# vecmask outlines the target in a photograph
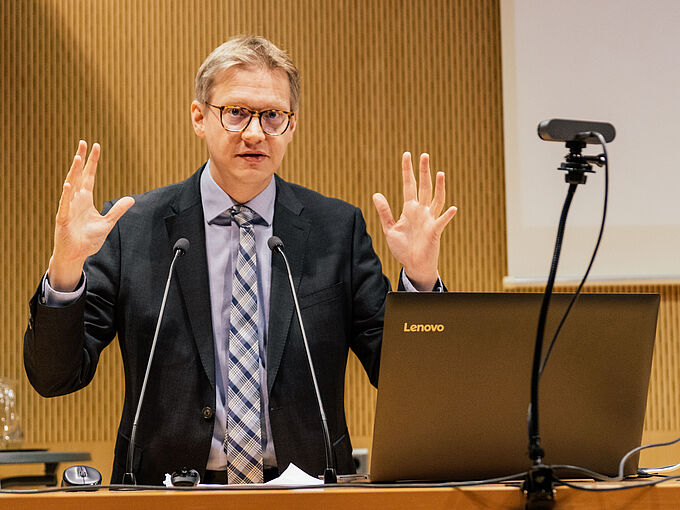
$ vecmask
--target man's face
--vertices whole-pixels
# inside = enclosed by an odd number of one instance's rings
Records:
[[[263,132],[257,117],[252,118],[247,128],[241,132],[229,132],[224,129],[220,121],[220,110],[194,101],[191,107],[194,130],[198,136],[205,139],[211,162],[211,175],[220,187],[238,202],[246,202],[263,190],[269,183],[274,173],[278,170],[296,127],[297,115],[293,116],[286,132],[279,136],[268,135]],[[258,111],[269,109],[290,110],[290,91],[287,75],[281,70],[272,71],[259,68],[234,66],[219,74],[211,91],[210,103],[219,106],[239,106]]]

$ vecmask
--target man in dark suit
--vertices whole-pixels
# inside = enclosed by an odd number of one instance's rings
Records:
[[[257,453],[248,454],[254,472],[268,479],[292,462],[310,473],[321,474],[325,465],[324,446],[315,396],[282,258],[265,248],[270,235],[281,237],[290,260],[340,474],[354,471],[344,412],[344,373],[349,348],[357,354],[375,386],[377,382],[385,295],[389,288],[358,208],[284,181],[275,175],[296,128],[299,85],[297,69],[282,51],[261,37],[239,37],[218,47],[199,69],[191,117],[196,134],[205,140],[211,159],[186,181],[107,204],[103,216],[93,207],[92,192],[100,149],[95,143],[86,163],[87,145],[81,141],[66,179],[56,219],[54,250],[47,273],[30,304],[31,312],[24,345],[25,367],[31,383],[45,397],[76,391],[91,382],[101,350],[118,335],[125,371],[125,402],[117,439],[112,482],[122,481],[134,414],[138,402],[174,243],[184,236],[192,246],[177,264],[135,440],[133,469],[139,483],[159,484],[164,474],[182,466],[195,467],[208,482],[232,482],[233,451],[228,448],[230,434],[242,418],[233,411],[231,390],[241,391],[233,378],[233,337],[240,335],[233,313],[241,308],[237,289],[244,256],[256,269],[250,293],[257,304],[254,313],[243,313],[253,332],[256,369],[248,374],[256,389],[255,401],[246,401],[258,425],[251,428]],[[418,190],[407,152],[403,158],[404,210],[396,222],[383,195],[373,195],[390,248],[404,267],[399,285],[410,290],[431,290],[438,285],[437,263],[440,235],[455,213],[455,207],[444,211],[444,175],[438,173],[433,194],[427,154],[421,157]],[[252,232],[252,255],[245,254],[243,231]],[[249,215],[245,225],[238,219],[245,209]]]

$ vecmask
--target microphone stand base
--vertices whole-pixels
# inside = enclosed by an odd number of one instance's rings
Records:
[[[531,467],[523,484],[522,489],[526,497],[525,510],[550,510],[555,507],[554,490],[554,478],[552,468],[543,464],[538,464]]]
[[[136,480],[135,474],[131,472],[128,472],[124,473],[123,478],[121,484],[122,485],[132,486],[137,485]],[[122,488],[117,488],[112,490],[116,490],[125,491],[128,490],[134,490],[134,489],[126,487]]]
[[[324,472],[324,478],[323,476],[324,484],[336,484],[337,482],[337,474],[335,469],[333,468],[326,468]]]

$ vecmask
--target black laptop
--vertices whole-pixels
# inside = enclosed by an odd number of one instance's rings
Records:
[[[477,480],[525,472],[529,467],[527,421],[531,372],[541,293],[412,293],[396,292],[388,294],[370,470],[371,481],[422,480]],[[620,458],[641,443],[659,304],[658,294],[584,294],[579,297],[558,339],[540,383],[540,429],[546,464],[575,465],[609,475],[617,475]],[[552,297],[545,342],[546,348],[572,295],[558,293]],[[626,465],[626,474],[637,470],[637,457]]]

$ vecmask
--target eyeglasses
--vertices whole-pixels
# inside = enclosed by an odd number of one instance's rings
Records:
[[[206,102],[207,105],[220,110],[220,120],[224,129],[231,132],[241,132],[248,128],[251,121],[254,116],[258,117],[261,128],[265,134],[276,136],[283,134],[288,128],[290,124],[290,119],[295,113],[276,109],[263,110],[258,112],[241,106],[218,106]]]

